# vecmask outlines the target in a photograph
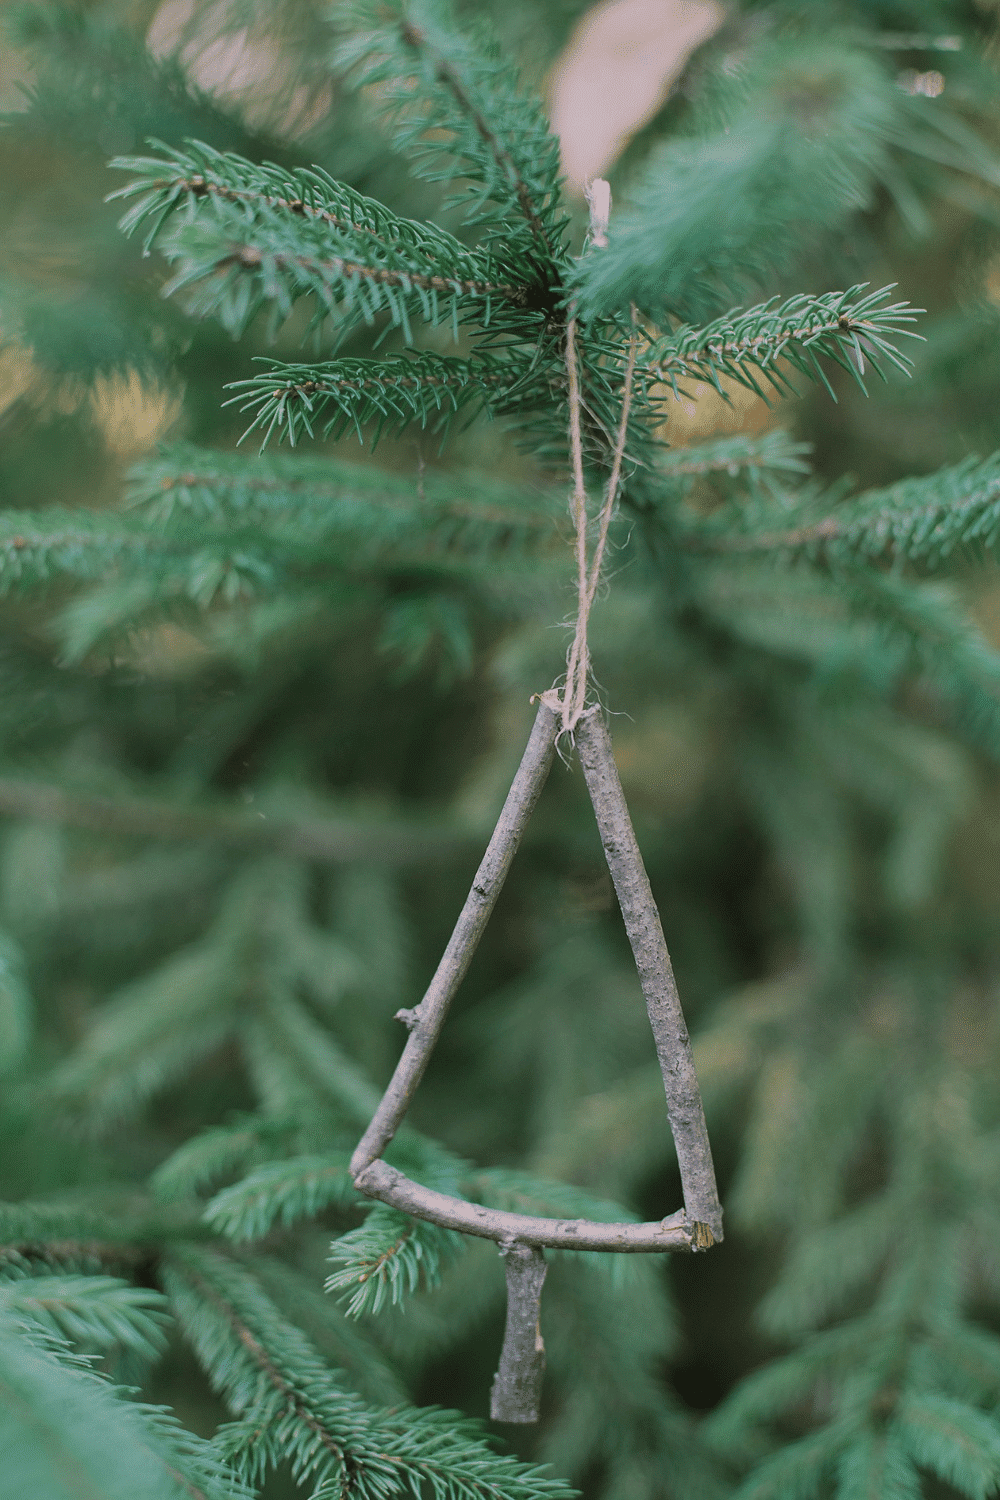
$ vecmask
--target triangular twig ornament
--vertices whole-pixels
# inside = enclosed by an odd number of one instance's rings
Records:
[[[645,998],[663,1078],[669,1120],[680,1170],[685,1208],[662,1220],[645,1223],[611,1223],[543,1218],[492,1209],[429,1189],[403,1175],[381,1159],[410,1105],[440,1033],[449,1006],[469,966],[552,765],[561,720],[543,695],[529,741],[489,844],[451,938],[423,1000],[413,1010],[398,1013],[410,1028],[410,1037],[384,1095],[353,1156],[350,1170],[359,1191],[423,1220],[497,1242],[505,1261],[508,1293],[507,1322],[502,1353],[491,1396],[491,1416],[500,1422],[536,1422],[545,1351],[539,1329],[539,1301],[545,1274],[544,1247],[630,1252],[701,1251],[722,1239],[722,1219],[704,1114],[688,1037],[665,940],[612,755],[609,736],[598,706],[583,712],[575,722],[575,741]]]

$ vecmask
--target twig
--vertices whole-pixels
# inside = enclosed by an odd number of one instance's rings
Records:
[[[356,1175],[355,1186],[365,1194],[409,1214],[459,1232],[496,1241],[567,1250],[643,1253],[696,1250],[708,1247],[698,1242],[696,1230],[683,1210],[661,1221],[606,1223],[584,1219],[554,1219],[489,1208],[441,1193],[413,1181],[381,1159],[372,1162]]]
[[[410,1015],[411,1033],[395,1071],[378,1108],[352,1158],[350,1169],[353,1177],[380,1156],[401,1122],[423,1075],[451,1001],[463,979],[503,885],[523,833],[546,780],[554,757],[557,723],[555,714],[544,702],[540,704],[528,744],[487,849],[439,966],[419,1006]]]
[[[703,1108],[686,1027],[659,916],[635,836],[613,758],[609,736],[598,706],[581,717],[576,730],[576,743],[608,863],[644,993],[662,1075],[672,1133],[675,1142],[687,1215],[704,1247],[722,1239],[722,1217]]]
[[[542,1379],[545,1368],[545,1349],[540,1328],[540,1298],[547,1268],[541,1249],[515,1243],[501,1243],[500,1247],[505,1263],[507,1290],[507,1316],[501,1357],[491,1390],[491,1418],[495,1421],[524,1424],[538,1422]]]
[[[230,265],[237,265],[246,270],[259,270],[266,264],[282,270],[329,273],[356,283],[362,280],[375,284],[400,287],[409,292],[411,285],[431,291],[444,291],[475,296],[505,296],[516,302],[523,302],[527,294],[526,288],[508,284],[495,284],[477,280],[420,273],[407,269],[379,266],[373,267],[337,256],[322,260],[308,256],[282,252],[265,255],[253,244],[233,246],[216,264],[220,268]]]

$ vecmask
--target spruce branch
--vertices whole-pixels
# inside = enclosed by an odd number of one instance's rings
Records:
[[[738,567],[729,562],[699,567],[697,596],[702,607],[736,639],[781,661],[801,664],[812,676],[849,683],[867,695],[891,699],[905,684],[920,689],[913,708],[934,718],[951,720],[972,743],[995,755],[1000,722],[1000,658],[962,609],[956,596],[946,585],[916,582],[871,569],[841,569],[834,577],[806,566],[783,570],[764,560],[751,567],[745,559]]]
[[[931,113],[897,87],[893,74],[866,48],[809,27],[796,37],[779,28],[769,38],[759,38],[734,70],[715,69],[711,84],[695,99],[687,130],[675,131],[651,151],[631,186],[629,206],[614,219],[606,252],[578,261],[571,280],[582,317],[609,313],[634,300],[644,315],[663,325],[668,318],[699,324],[806,260],[816,247],[850,224],[880,190],[913,233],[927,234],[931,221],[924,203],[929,181],[938,181],[947,195],[952,185],[923,164],[930,162],[996,182],[996,154],[945,100],[934,100]]]
[[[724,395],[721,379],[726,376],[761,396],[770,388],[781,395],[793,390],[785,365],[820,383],[837,399],[818,359],[826,357],[849,372],[863,391],[866,363],[884,380],[883,362],[907,374],[913,363],[895,348],[893,339],[921,337],[908,328],[921,310],[904,303],[888,303],[892,285],[866,294],[863,283],[844,291],[813,296],[799,295],[777,305],[776,297],[743,313],[733,312],[702,328],[682,328],[654,342],[642,353],[638,371],[646,380],[663,382],[677,399],[686,379],[707,382]]]
[[[71,1354],[65,1343],[6,1312],[0,1319],[0,1448],[4,1455],[4,1478],[12,1494],[70,1500],[89,1495],[104,1500],[251,1500],[251,1492],[205,1440],[185,1431],[167,1411],[133,1401],[90,1368],[88,1362]]]
[[[759,434],[742,434],[714,439],[688,447],[664,449],[657,454],[654,472],[682,480],[699,478],[715,474],[733,479],[744,473],[755,476],[808,474],[811,469],[806,457],[811,450],[809,444],[794,441],[789,433],[781,428]]]
[[[309,1017],[295,991],[316,994],[324,982],[315,969],[320,954],[343,965],[345,956],[337,944],[324,943],[302,910],[303,883],[299,869],[271,858],[247,867],[229,886],[220,910],[201,936],[119,991],[104,1007],[79,1048],[52,1077],[50,1097],[66,1111],[83,1115],[98,1127],[135,1113],[197,1058],[210,1053],[234,1035],[246,1050],[263,1043],[279,1063],[290,1052],[308,1103],[320,1099],[346,1117],[353,1127],[372,1110],[378,1093],[327,1032]]]
[[[119,226],[127,236],[146,224],[143,252],[149,254],[168,213],[183,208],[190,218],[202,198],[217,199],[246,206],[249,219],[259,210],[275,210],[319,220],[334,230],[364,236],[383,247],[394,240],[398,219],[377,200],[363,196],[318,168],[288,170],[271,163],[254,163],[231,152],[220,152],[202,142],[190,141],[180,150],[159,142],[150,142],[164,153],[162,158],[142,157],[114,158],[110,168],[139,174],[133,182],[109,195],[108,202],[144,196],[127,211]]]
[[[296,996],[290,986],[278,986],[258,1012],[255,1050],[263,1055],[260,1067],[283,1069],[293,1080],[299,1103],[309,1111],[332,1111],[342,1125],[354,1132],[369,1120],[378,1101],[378,1090],[365,1072],[345,1051],[328,1028],[321,1025]]]
[[[565,261],[564,241],[568,220],[558,204],[559,149],[536,99],[519,92],[514,68],[500,57],[495,46],[476,47],[452,28],[445,5],[393,0],[391,21],[385,22],[385,8],[366,2],[350,7],[344,21],[345,36],[339,55],[340,64],[357,85],[380,84],[395,127],[395,145],[412,155],[418,173],[432,180],[465,179],[467,184],[451,201],[464,206],[466,222],[483,226],[491,249],[505,264],[532,265],[541,300],[549,300],[554,268]]]
[[[444,1266],[461,1252],[462,1242],[458,1235],[431,1222],[411,1218],[395,1209],[378,1205],[368,1212],[364,1225],[341,1236],[332,1243],[329,1261],[342,1267],[326,1279],[326,1292],[342,1292],[346,1299],[346,1314],[353,1318],[377,1314],[385,1304],[397,1305],[423,1285],[431,1289],[439,1284]]]
[[[322,1283],[311,1270],[306,1272],[275,1256],[254,1255],[253,1272],[285,1318],[300,1328],[309,1330],[309,1336],[323,1358],[336,1369],[343,1370],[351,1385],[365,1400],[380,1406],[398,1407],[406,1405],[409,1398],[398,1364],[386,1348],[383,1329],[351,1320],[323,1289]]]
[[[219,1177],[252,1170],[272,1157],[293,1140],[299,1129],[299,1121],[292,1119],[276,1119],[261,1115],[251,1115],[224,1125],[211,1128],[188,1139],[157,1168],[149,1182],[155,1195],[161,1201],[169,1203],[192,1197]]]
[[[263,428],[262,449],[275,432],[294,446],[302,433],[338,438],[352,430],[363,444],[365,426],[375,423],[374,442],[384,433],[400,432],[413,423],[443,434],[459,411],[500,410],[515,400],[526,373],[525,364],[485,354],[466,360],[426,352],[407,357],[389,357],[380,360],[342,359],[327,364],[297,365],[271,361],[267,372],[231,385],[242,393],[226,404],[242,403],[240,411],[258,410],[245,435]],[[318,419],[328,407],[333,413],[321,423]]]
[[[433,225],[402,219],[380,204],[315,171],[292,178],[272,167],[258,168],[240,157],[225,157],[193,142],[186,153],[172,152],[166,161],[149,158],[118,159],[113,165],[142,175],[115,196],[143,195],[120,225],[127,234],[152,219],[145,250],[154,242],[177,268],[164,294],[195,288],[191,309],[198,315],[214,314],[232,331],[241,332],[261,305],[270,302],[283,320],[300,297],[315,297],[314,327],[330,315],[347,326],[360,319],[370,324],[383,313],[411,339],[411,318],[417,316],[434,325],[470,321],[489,328],[494,303],[525,308],[527,289],[497,279],[491,261]]]
[[[64,1274],[60,1275],[26,1273],[10,1260],[0,1268],[0,1321],[10,1318],[26,1320],[69,1342],[106,1351],[124,1349],[151,1360],[159,1356],[166,1347],[165,1327],[169,1322],[163,1295],[109,1276]]]
[[[831,508],[827,496],[807,496],[796,512],[785,508],[779,516],[772,510],[747,511],[742,525],[732,524],[709,544],[726,550],[803,556],[816,563],[831,566],[862,564],[868,560],[903,561],[935,568],[956,557],[973,560],[992,552],[1000,539],[1000,454],[981,460],[973,456],[928,476],[904,479],[891,486],[854,496]]]
[[[436,540],[444,551],[474,554],[550,548],[554,523],[562,511],[562,497],[545,491],[502,483],[480,474],[426,470],[418,478],[324,456],[264,454],[254,458],[220,453],[186,444],[173,444],[133,467],[129,474],[126,504],[152,524],[166,526],[185,517],[214,526],[292,524],[307,526],[315,536],[341,537],[369,553],[419,539],[424,549]]]
[[[291,1158],[258,1166],[242,1179],[217,1193],[204,1209],[205,1220],[216,1231],[237,1242],[262,1238],[277,1224],[287,1227],[304,1217],[314,1218],[324,1209],[332,1205],[341,1207],[354,1206],[360,1201],[348,1171],[349,1152]]]
[[[493,1452],[479,1435],[477,1425],[452,1412],[409,1408],[390,1410],[370,1407],[344,1388],[301,1331],[282,1317],[252,1272],[215,1254],[187,1248],[172,1257],[164,1276],[177,1313],[209,1375],[240,1420],[220,1432],[217,1446],[249,1479],[257,1479],[273,1463],[288,1461],[296,1478],[311,1483],[316,1500],[338,1494],[349,1500],[380,1500],[406,1486],[417,1494],[425,1483],[445,1500],[571,1500],[573,1491],[544,1472]]]
[[[159,1208],[142,1199],[127,1198],[113,1205],[95,1205],[85,1202],[55,1202],[0,1203],[0,1244],[9,1260],[90,1266],[95,1262],[118,1266],[148,1260],[153,1247],[179,1239],[208,1237],[195,1215],[183,1208]]]

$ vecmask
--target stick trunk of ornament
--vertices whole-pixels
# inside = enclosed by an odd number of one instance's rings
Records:
[[[410,1028],[410,1036],[390,1083],[352,1159],[350,1170],[358,1190],[413,1216],[497,1242],[506,1263],[508,1314],[502,1353],[491,1395],[491,1416],[499,1422],[536,1422],[545,1357],[539,1322],[540,1297],[545,1274],[544,1247],[626,1252],[701,1251],[722,1239],[722,1219],[705,1120],[689,1042],[666,944],[611,752],[610,740],[598,707],[584,711],[575,722],[575,741],[644,993],[663,1078],[669,1120],[680,1168],[685,1209],[661,1220],[641,1224],[549,1219],[491,1209],[423,1187],[381,1160],[419,1085],[451,1002],[469,966],[552,764],[560,725],[559,715],[542,699],[526,749],[484,857],[441,962],[420,1005],[397,1014]]]

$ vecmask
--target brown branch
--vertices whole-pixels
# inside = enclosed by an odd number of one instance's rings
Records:
[[[0,778],[0,815],[52,823],[129,837],[211,842],[242,850],[271,850],[305,859],[334,863],[362,860],[400,866],[444,855],[471,840],[468,833],[404,822],[364,824],[325,816],[303,821],[260,816],[253,818],[221,808],[192,809],[152,800],[73,792],[48,784],[9,776]]]
[[[354,277],[385,285],[399,286],[408,291],[412,285],[428,290],[486,296],[490,295],[505,296],[521,306],[527,298],[527,288],[506,284],[493,284],[472,279],[451,278],[386,267],[372,267],[337,256],[324,260],[282,252],[267,253],[252,245],[237,245],[217,262],[218,267],[236,263],[245,269],[257,270],[266,260],[283,269],[296,269],[308,272],[330,272],[348,279]]]
[[[286,1380],[263,1346],[229,1300],[223,1297],[214,1286],[185,1260],[179,1264],[175,1259],[172,1264],[174,1270],[197,1288],[200,1295],[220,1312],[241,1344],[275,1389],[288,1399],[289,1406],[339,1464],[342,1472],[347,1468],[347,1460],[344,1451],[310,1409],[293,1385]]]
[[[318,209],[299,199],[290,199],[226,186],[196,175],[189,178],[159,179],[150,184],[154,188],[184,188],[197,198],[212,195],[231,201],[276,207],[324,222],[335,228],[366,235],[381,247],[394,250],[398,248],[369,226],[345,219],[327,210]],[[308,257],[278,254],[274,256],[275,263],[307,266],[314,263],[345,275],[359,275],[386,283],[397,277],[397,284],[405,285],[407,281],[429,290],[464,290],[473,294],[504,295],[519,304],[526,302],[529,289],[506,284],[497,285],[404,271],[392,271],[387,268],[371,268],[336,256],[327,262],[311,262]],[[243,246],[234,251],[231,258],[248,268],[259,266],[261,253],[252,246]]]
[[[706,1247],[697,1224],[692,1224],[684,1210],[657,1222],[602,1222],[583,1219],[562,1219],[520,1214],[505,1210],[493,1209],[435,1191],[411,1180],[381,1159],[373,1161],[355,1177],[355,1186],[365,1194],[420,1219],[475,1237],[542,1248],[630,1253],[684,1252]]]
[[[289,212],[322,221],[336,228],[367,235],[383,247],[387,245],[385,238],[369,226],[345,219],[327,210],[317,208],[300,199],[288,199],[247,189],[237,189],[196,174],[188,178],[159,179],[150,184],[153,189],[183,188],[196,197],[217,196],[229,201],[281,208]]]
[[[644,993],[662,1074],[671,1129],[675,1142],[687,1215],[693,1225],[697,1249],[722,1239],[722,1220],[707,1129],[687,1031],[660,920],[635,836],[613,758],[609,736],[598,706],[581,716],[577,728],[576,743],[603,844]]]
[[[407,1017],[412,1030],[389,1085],[350,1162],[350,1172],[354,1177],[378,1157],[395,1133],[422,1078],[452,1000],[464,976],[502,888],[526,826],[546,780],[554,755],[557,722],[555,714],[543,702],[539,707],[529,741],[487,849],[442,959],[422,1001]]]
[[[442,376],[421,375],[400,377],[389,383],[384,380],[346,377],[336,380],[289,382],[283,389],[304,397],[319,393],[334,394],[343,390],[355,391],[405,389],[418,389],[437,386],[450,391],[450,382]],[[485,369],[474,373],[477,384],[502,386],[516,384],[517,380],[509,380],[503,371]]]
[[[670,353],[665,360],[644,366],[646,373],[668,379],[675,373],[695,373],[699,365],[724,356],[738,363],[748,356],[753,357],[761,346],[773,345],[778,341],[773,333],[751,339],[718,343],[709,343],[685,355]],[[869,322],[850,320],[844,316],[826,323],[791,330],[779,336],[782,345],[833,333],[863,334],[874,326]]]
[[[547,1269],[543,1253],[539,1248],[514,1243],[500,1245],[505,1264],[507,1291],[507,1315],[501,1357],[491,1390],[490,1416],[495,1421],[523,1424],[538,1422],[541,1387],[545,1366],[545,1349],[540,1328],[540,1297]]]

